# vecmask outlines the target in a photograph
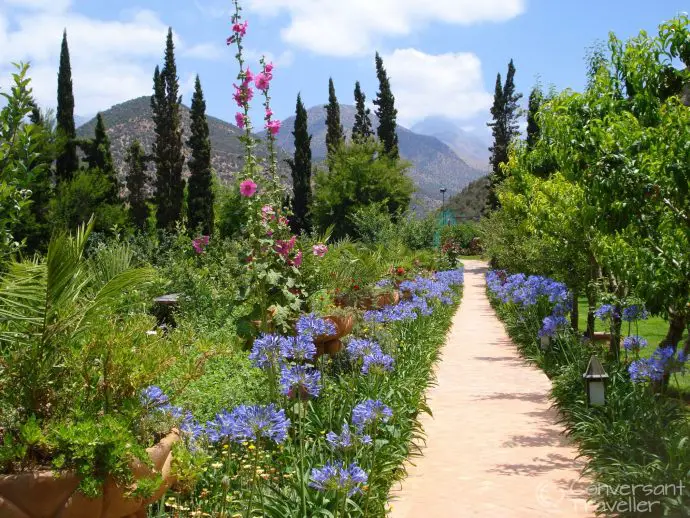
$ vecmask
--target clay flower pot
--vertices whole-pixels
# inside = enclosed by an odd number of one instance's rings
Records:
[[[350,314],[346,315],[330,315],[323,318],[332,322],[336,329],[336,333],[333,335],[321,335],[314,338],[314,342],[317,344],[323,344],[327,342],[339,339],[350,333],[354,325],[355,319],[354,314]]]
[[[376,302],[376,306],[380,308],[385,306],[398,304],[400,301],[401,295],[399,290],[395,290],[392,292],[380,294],[377,298]]]
[[[140,462],[134,462],[131,466],[135,479],[142,479],[158,474],[162,477],[163,483],[155,493],[146,499],[128,498],[123,490],[110,477],[105,482],[102,495],[94,499],[87,498],[78,491],[79,477],[73,473],[60,474],[58,479],[52,471],[42,471],[0,476],[0,517],[5,518],[146,518],[148,505],[158,500],[175,481],[171,474],[172,448],[175,443],[181,440],[179,433],[175,430],[152,447],[146,450],[153,464],[153,470]]]

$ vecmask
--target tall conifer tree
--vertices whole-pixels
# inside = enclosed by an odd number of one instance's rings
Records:
[[[127,154],[125,159],[127,171],[126,182],[128,192],[129,212],[132,223],[140,230],[144,230],[146,226],[149,215],[149,209],[147,203],[146,186],[147,188],[147,176],[146,172],[147,168],[146,159],[143,147],[138,140],[135,140],[128,149]]]
[[[326,144],[328,155],[329,168],[331,163],[331,158],[335,152],[339,149],[344,142],[345,138],[340,116],[340,107],[336,95],[333,80],[329,77],[329,102],[326,108],[327,113],[326,122],[327,127]]]
[[[205,235],[213,234],[214,218],[214,195],[212,185],[211,150],[208,122],[206,116],[206,106],[200,81],[198,74],[195,83],[195,89],[191,105],[191,136],[187,143],[191,149],[191,157],[189,164],[191,175],[188,181],[188,217],[190,230],[195,231],[199,229]]]
[[[377,107],[376,114],[379,119],[379,125],[377,130],[378,138],[383,144],[385,153],[394,159],[399,159],[399,151],[397,131],[397,111],[395,107],[395,99],[391,89],[390,82],[386,71],[383,65],[383,61],[378,52],[375,57],[377,78],[379,82],[379,90],[374,103]]]
[[[526,141],[528,149],[532,149],[540,137],[540,130],[537,119],[537,115],[542,104],[543,100],[543,95],[539,85],[535,86],[530,94],[528,107],[527,124],[527,128],[526,130],[527,134]]]
[[[181,102],[175,59],[172,28],[168,30],[163,70],[156,69],[154,76],[154,94],[151,101],[155,131],[155,138],[153,149],[156,171],[155,199],[157,207],[156,216],[158,228],[172,230],[181,217],[184,193],[184,183],[182,176],[184,162],[180,108]]]
[[[373,134],[372,126],[370,116],[370,111],[366,106],[366,99],[365,95],[362,91],[359,81],[356,81],[354,93],[356,109],[355,121],[352,132],[352,136],[354,141],[363,141],[374,135]]]
[[[71,179],[79,166],[76,142],[76,130],[74,118],[74,111],[75,105],[73,91],[70,57],[67,39],[66,29],[63,34],[58,75],[57,102],[56,122],[58,132],[65,145],[57,157],[56,166],[56,178],[58,182]]]
[[[512,58],[509,64],[505,83],[501,84],[501,74],[497,75],[493,105],[491,111],[493,120],[486,124],[491,127],[495,143],[490,147],[492,171],[490,175],[490,185],[487,209],[493,210],[499,207],[499,203],[496,193],[498,185],[506,178],[501,165],[508,161],[508,153],[511,142],[519,133],[519,127],[518,120],[520,112],[518,103],[523,94],[516,93],[514,81],[515,69]]]
[[[311,177],[312,169],[311,136],[308,131],[308,113],[298,93],[296,107],[296,116],[293,134],[295,147],[294,158],[287,161],[292,170],[293,188],[292,208],[294,216],[292,222],[293,231],[297,233],[302,232],[307,232],[311,230],[311,214],[312,194]]]
[[[88,144],[87,159],[90,168],[99,170],[108,180],[112,186],[110,191],[107,195],[106,203],[117,203],[119,196],[119,184],[112,155],[110,141],[106,130],[104,121],[101,113],[98,113],[95,131],[95,138]]]

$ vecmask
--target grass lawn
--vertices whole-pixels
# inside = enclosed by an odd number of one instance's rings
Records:
[[[482,256],[480,255],[474,255],[470,256],[459,256],[459,259],[460,261],[465,260],[482,260]]]
[[[639,322],[637,330],[634,323],[630,330],[630,334],[638,334],[643,337],[648,341],[648,346],[641,351],[641,357],[647,357],[651,356],[666,334],[668,327],[667,321],[659,317],[650,317],[648,320]],[[677,380],[672,378],[670,388],[677,391],[679,385],[683,399],[690,401],[690,372],[686,372],[683,376],[677,376]],[[579,322],[581,331],[586,330],[587,322],[587,303],[586,298],[581,297],[579,301]],[[608,324],[596,319],[595,327],[595,331],[605,332],[609,331]],[[623,323],[622,332],[623,336],[628,336],[628,323]],[[622,355],[626,354],[622,351]]]

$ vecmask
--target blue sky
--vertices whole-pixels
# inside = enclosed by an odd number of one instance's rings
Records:
[[[251,62],[265,52],[277,65],[273,86],[274,110],[281,119],[293,114],[296,94],[300,90],[307,106],[325,103],[329,75],[333,77],[340,102],[351,103],[354,80],[360,80],[369,100],[375,95],[377,86],[373,63],[374,51],[380,51],[391,76],[402,123],[409,126],[428,115],[447,115],[459,124],[483,137],[497,71],[504,74],[509,58],[516,60],[518,90],[527,93],[538,75],[545,86],[582,88],[584,81],[584,57],[586,48],[614,31],[620,38],[628,38],[643,29],[654,32],[658,24],[687,8],[687,0],[582,0],[576,3],[553,0],[264,0],[244,0],[245,16],[251,24],[246,42]],[[234,111],[230,92],[236,69],[232,53],[224,43],[229,31],[230,0],[0,0],[0,84],[6,85],[10,61],[31,61],[36,95],[44,106],[54,105],[59,48],[62,29],[67,27],[72,57],[77,115],[86,116],[139,95],[150,95],[152,69],[161,61],[167,26],[175,30],[179,74],[185,101],[189,101],[194,74],[200,74],[210,114],[231,121]]]

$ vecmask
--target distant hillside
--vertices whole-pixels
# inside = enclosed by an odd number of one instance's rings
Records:
[[[488,171],[490,154],[488,149],[489,144],[483,141],[478,137],[462,129],[451,120],[444,117],[428,117],[412,126],[411,130],[419,134],[433,136],[437,138],[446,144],[461,158],[470,165],[486,174]]]
[[[454,212],[457,219],[462,220],[470,219],[479,220],[488,200],[489,181],[489,177],[485,176],[474,181],[464,188],[461,192],[450,198],[447,206]]]
[[[439,189],[445,185],[449,193],[457,193],[472,181],[484,174],[470,166],[454,153],[450,148],[435,137],[417,134],[399,125],[398,133],[401,156],[412,163],[410,174],[416,185],[422,198],[430,200],[432,205],[440,205],[441,197]],[[308,110],[309,131],[313,135],[312,144],[312,152],[315,160],[323,160],[326,154],[325,138],[326,134],[326,112],[323,105],[313,107]],[[294,142],[291,133],[294,127],[294,116],[283,121],[283,129],[278,138],[279,146],[291,153],[294,149]],[[350,138],[356,112],[355,106],[341,104],[341,120],[348,138]],[[372,114],[374,128],[379,124],[377,118]]]
[[[123,175],[124,158],[127,149],[136,138],[144,145],[147,153],[151,153],[154,139],[154,128],[149,97],[141,97],[114,106],[102,113],[111,142],[114,160]],[[242,168],[244,148],[237,137],[243,132],[237,127],[214,117],[209,116],[208,120],[212,150],[212,164],[221,179],[228,180]],[[96,123],[95,118],[76,129],[79,138],[93,138]],[[190,135],[190,109],[184,105],[182,110],[183,124],[183,137],[186,142]],[[287,167],[283,161],[288,156],[279,150],[279,168],[284,177],[287,173]],[[185,156],[189,157],[190,151],[185,143]],[[260,146],[257,150],[259,155],[266,154]],[[185,165],[185,176],[189,173]]]

